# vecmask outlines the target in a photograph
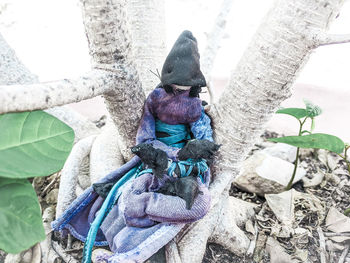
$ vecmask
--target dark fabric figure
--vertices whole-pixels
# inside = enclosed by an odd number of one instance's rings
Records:
[[[178,159],[181,160],[186,160],[190,158],[193,159],[206,159],[209,165],[211,164],[214,157],[215,152],[220,148],[220,145],[216,144],[211,141],[205,139],[203,140],[190,140],[178,153]]]
[[[177,196],[180,197],[186,201],[186,209],[190,210],[191,209],[195,199],[198,195],[199,194],[203,194],[199,189],[196,176],[191,175],[190,176],[179,178],[175,180],[166,182],[166,185],[156,192],[158,192],[167,195]]]
[[[135,154],[140,157],[141,161],[150,168],[152,169],[153,174],[160,178],[166,173],[166,170],[168,166],[168,159],[167,154],[163,151],[159,149],[155,149],[151,144],[147,144],[143,143],[142,144],[138,144],[138,145],[131,148],[131,151]]]

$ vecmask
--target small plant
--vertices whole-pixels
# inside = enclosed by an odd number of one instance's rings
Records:
[[[35,191],[27,178],[50,175],[60,170],[63,166],[72,148],[74,139],[74,131],[68,126],[54,117],[42,111],[32,111],[34,112],[12,113],[0,115],[0,231],[0,248],[6,252],[11,253],[18,253],[32,246],[36,243],[44,239],[46,235],[44,231],[39,203]]]
[[[297,136],[289,136],[269,139],[270,141],[284,143],[297,147],[296,160],[295,160],[293,173],[289,182],[285,190],[289,190],[292,186],[295,176],[297,169],[298,164],[299,152],[300,148],[305,148],[324,149],[328,150],[337,154],[344,159],[348,167],[349,172],[350,174],[350,164],[347,158],[347,151],[350,147],[349,145],[345,145],[343,141],[339,138],[335,136],[327,134],[321,133],[312,133],[314,129],[315,125],[314,118],[322,113],[321,107],[315,105],[310,102],[305,100],[306,108],[286,108],[278,110],[276,113],[281,114],[286,114],[294,117],[298,120],[299,124],[299,131]],[[311,121],[311,125],[309,130],[305,129],[305,124],[308,119],[312,120]],[[341,154],[344,152],[344,155]]]

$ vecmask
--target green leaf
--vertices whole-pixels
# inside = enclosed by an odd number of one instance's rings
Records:
[[[35,191],[29,182],[25,179],[18,179],[0,178],[0,248],[6,252],[11,253],[18,253],[31,247],[36,243],[45,239],[45,232],[43,227],[39,203]]]
[[[313,118],[321,114],[322,113],[322,109],[320,107],[305,99],[304,98],[304,102],[306,106],[306,108],[307,116],[311,118]]]
[[[315,134],[306,135],[302,136],[289,136],[278,138],[273,138],[268,140],[276,142],[284,143],[298,147],[303,148],[309,148],[324,149],[337,153],[342,153],[344,149],[345,146],[343,141],[339,138],[335,136],[326,134],[319,133],[315,133]]]
[[[17,178],[23,178],[39,176],[45,176],[59,171],[62,167],[72,148],[74,139],[74,131],[68,126],[56,118],[42,111],[32,111],[34,112],[12,113],[0,115],[0,177]]]
[[[277,111],[275,112],[281,114],[285,114],[290,115],[298,119],[300,119],[307,116],[307,113],[305,109],[299,108],[285,108]]]

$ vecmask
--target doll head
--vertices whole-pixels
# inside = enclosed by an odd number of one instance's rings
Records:
[[[206,82],[205,78],[200,69],[200,61],[199,63],[200,56],[198,52],[197,41],[190,31],[186,30],[179,36],[168,55],[164,63],[161,74],[161,83],[166,92],[170,93],[174,92],[174,88],[185,87],[190,87],[190,97],[197,97],[200,92],[202,87],[206,86]]]

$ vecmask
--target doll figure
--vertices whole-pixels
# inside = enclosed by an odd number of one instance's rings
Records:
[[[210,195],[208,189],[210,178],[208,166],[202,157],[212,155],[214,150],[205,149],[198,151],[187,151],[191,145],[184,147],[188,141],[192,140],[192,145],[200,145],[200,141],[213,142],[210,120],[204,111],[199,96],[202,87],[206,86],[206,81],[200,69],[197,42],[190,31],[184,31],[178,38],[167,57],[164,63],[161,74],[161,82],[151,93],[146,100],[143,113],[136,136],[136,145],[147,144],[154,149],[156,158],[169,158],[169,168],[162,162],[155,162],[153,167],[148,166],[137,156],[90,187],[69,206],[62,216],[52,223],[53,229],[64,234],[70,233],[85,243],[83,262],[90,262],[92,245],[99,246],[109,246],[114,255],[100,255],[108,263],[133,262],[144,262],[176,236],[186,223],[190,223],[200,219],[208,212],[210,205]],[[183,185],[190,181],[196,186],[195,194],[190,202],[175,194],[171,194],[163,189],[172,184],[178,187],[183,176],[189,175],[195,167],[196,171],[192,176],[191,180],[182,180]],[[187,160],[180,160],[178,156],[183,156]]]

